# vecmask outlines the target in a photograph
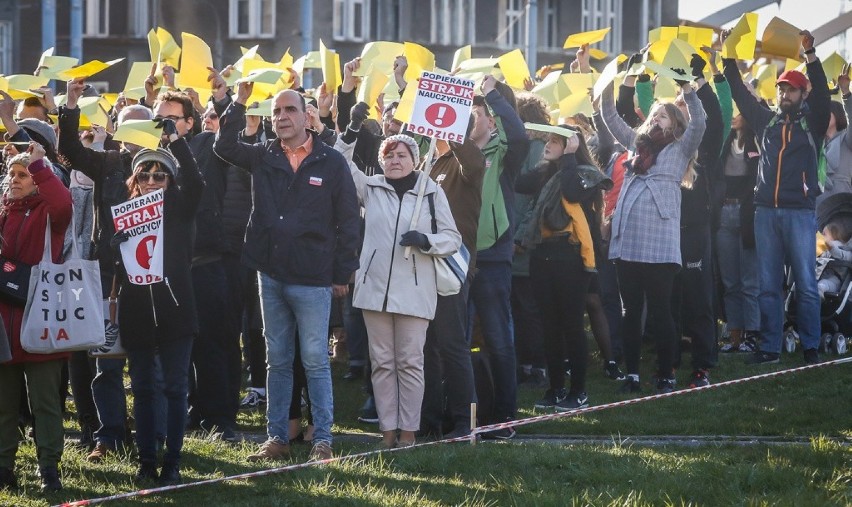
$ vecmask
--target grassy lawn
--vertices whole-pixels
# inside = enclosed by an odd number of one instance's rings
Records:
[[[516,505],[852,505],[852,399],[852,364],[847,363],[758,381],[521,427],[520,434],[610,437],[613,444],[496,443],[440,445],[349,460],[322,467],[313,467],[261,478],[196,487],[167,494],[138,498],[115,504],[194,505]],[[135,462],[133,455],[113,456],[99,466],[85,462],[85,453],[67,444],[63,464],[64,492],[41,496],[35,474],[35,449],[30,441],[19,450],[18,473],[22,486],[13,495],[0,491],[0,505],[43,506],[68,500],[107,496],[154,485],[134,483]],[[257,447],[252,443],[229,445],[194,435],[185,441],[184,482],[227,476],[272,467],[274,463],[250,464],[244,459]],[[789,438],[810,437],[810,445],[707,445],[698,447],[633,445],[629,437],[650,435],[746,435]],[[335,367],[336,434],[376,433],[376,426],[357,423],[356,416],[364,397],[360,384],[342,381],[343,367]],[[722,357],[710,380],[717,382],[803,365],[800,353],[783,357],[780,366],[749,367],[742,364],[744,356]],[[588,389],[591,403],[597,405],[626,398],[615,393],[618,383],[604,378],[596,356],[589,371]],[[346,455],[374,449],[379,439],[346,436],[335,442],[335,453]],[[262,412],[241,412],[239,430],[263,435],[265,421]],[[519,418],[534,415],[531,406],[543,392],[524,387],[519,390]],[[652,394],[650,353],[642,367],[644,395]],[[306,460],[309,449],[305,444],[294,446],[293,464]],[[679,386],[687,384],[688,367],[678,373]],[[67,428],[76,428],[70,415]]]

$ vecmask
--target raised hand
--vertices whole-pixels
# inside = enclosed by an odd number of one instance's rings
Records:
[[[78,78],[67,81],[66,86],[66,103],[65,107],[69,109],[76,109],[78,101],[82,94],[85,87],[85,78]]]

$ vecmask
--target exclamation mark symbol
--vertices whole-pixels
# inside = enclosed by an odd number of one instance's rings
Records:
[[[437,115],[434,121],[434,125],[439,126],[443,125],[443,118],[447,108],[446,106],[439,106],[438,110]]]

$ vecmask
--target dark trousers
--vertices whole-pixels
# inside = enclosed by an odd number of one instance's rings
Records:
[[[617,363],[622,361],[624,353],[622,333],[623,321],[623,310],[616,265],[613,261],[604,260],[597,265],[601,300],[609,328],[612,357]],[[602,256],[605,260],[608,255],[608,245],[606,245]]]
[[[75,404],[78,422],[82,431],[94,432],[99,427],[97,411],[93,397],[92,384],[96,371],[94,358],[90,358],[87,351],[77,351],[72,353],[68,364],[71,390]]]
[[[454,429],[469,427],[470,404],[474,401],[474,382],[469,343],[467,339],[467,303],[470,285],[469,277],[458,294],[450,296],[438,296],[435,316],[428,326],[424,351],[424,375],[425,387],[421,415],[421,427],[424,431],[443,430],[444,402],[445,398]]]
[[[592,274],[584,270],[578,248],[572,252],[557,259],[533,252],[530,262],[530,276],[540,312],[544,331],[544,342],[551,388],[558,389],[565,386],[565,358],[569,359],[571,364],[571,381],[570,394],[575,396],[585,391],[585,384],[588,360],[588,346],[583,324],[585,308],[585,296]]]
[[[617,264],[621,294],[625,309],[623,336],[627,373],[639,375],[639,367],[642,331],[641,326],[643,304],[647,301],[648,320],[653,323],[654,335],[656,339],[658,376],[669,379],[673,373],[674,360],[677,338],[671,310],[671,303],[673,280],[679,268],[677,264],[669,263],[663,264],[639,263],[619,260]]]
[[[693,369],[705,369],[715,367],[718,361],[716,329],[714,318],[713,298],[714,280],[712,257],[711,237],[709,225],[681,227],[681,247],[683,267],[675,277],[673,287],[672,310],[675,321],[676,337],[689,336],[692,340],[691,344],[692,364]],[[680,364],[680,347],[678,347],[675,364]]]
[[[511,301],[511,307],[514,326],[515,346],[517,361],[518,365],[530,365],[534,368],[544,368],[546,364],[543,341],[541,319],[530,276],[512,276]]]
[[[351,284],[350,289],[343,301],[343,320],[345,332],[347,349],[349,356],[349,365],[351,368],[367,366],[368,361],[368,336],[361,309],[352,306],[352,301],[354,290]]]
[[[208,431],[215,427],[234,429],[239,402],[239,380],[240,362],[239,336],[234,334],[230,314],[230,300],[227,276],[223,261],[215,261],[192,267],[193,286],[198,314],[199,332],[192,349],[192,384],[190,417]]]

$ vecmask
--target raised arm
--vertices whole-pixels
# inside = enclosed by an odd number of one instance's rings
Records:
[[[633,148],[636,133],[617,112],[614,101],[613,92],[614,84],[609,84],[602,94],[601,105],[602,119],[607,128],[612,135],[614,139],[627,149]]]
[[[751,94],[743,82],[736,60],[725,58],[723,62],[724,75],[729,85],[732,98],[737,107],[747,122],[752,128],[754,132],[759,133],[763,132],[774,114],[773,112],[763,106],[756,97]]]
[[[183,210],[189,216],[194,216],[199,204],[204,185],[204,181],[188,143],[185,138],[178,138],[168,144],[168,149],[175,157],[178,162],[179,166],[178,174],[176,179],[182,195],[183,201]]]
[[[707,126],[706,122],[705,113],[696,92],[692,88],[688,83],[682,86],[684,100],[686,103],[690,118],[688,125],[686,130],[678,142],[682,150],[684,155],[690,158],[692,154],[696,152],[701,142]]]
[[[517,113],[499,91],[495,88],[485,95],[485,100],[496,116],[500,119],[499,124],[503,127],[508,148],[504,158],[504,171],[510,171],[512,180],[516,175],[528,152],[529,146],[529,141],[526,135],[526,131],[522,121]],[[494,86],[507,86],[499,82]]]
[[[481,182],[485,171],[485,159],[483,153],[475,143],[468,136],[462,144],[451,142],[449,144],[453,154],[459,163],[463,180],[468,183]]]
[[[240,141],[240,134],[246,126],[245,116],[246,106],[246,101],[251,94],[253,83],[240,83],[238,91],[237,99],[228,106],[224,115],[220,117],[220,128],[216,135],[216,139],[213,146],[214,152],[221,158],[230,164],[251,171],[253,167],[259,164],[266,150],[264,145],[251,145]]]

